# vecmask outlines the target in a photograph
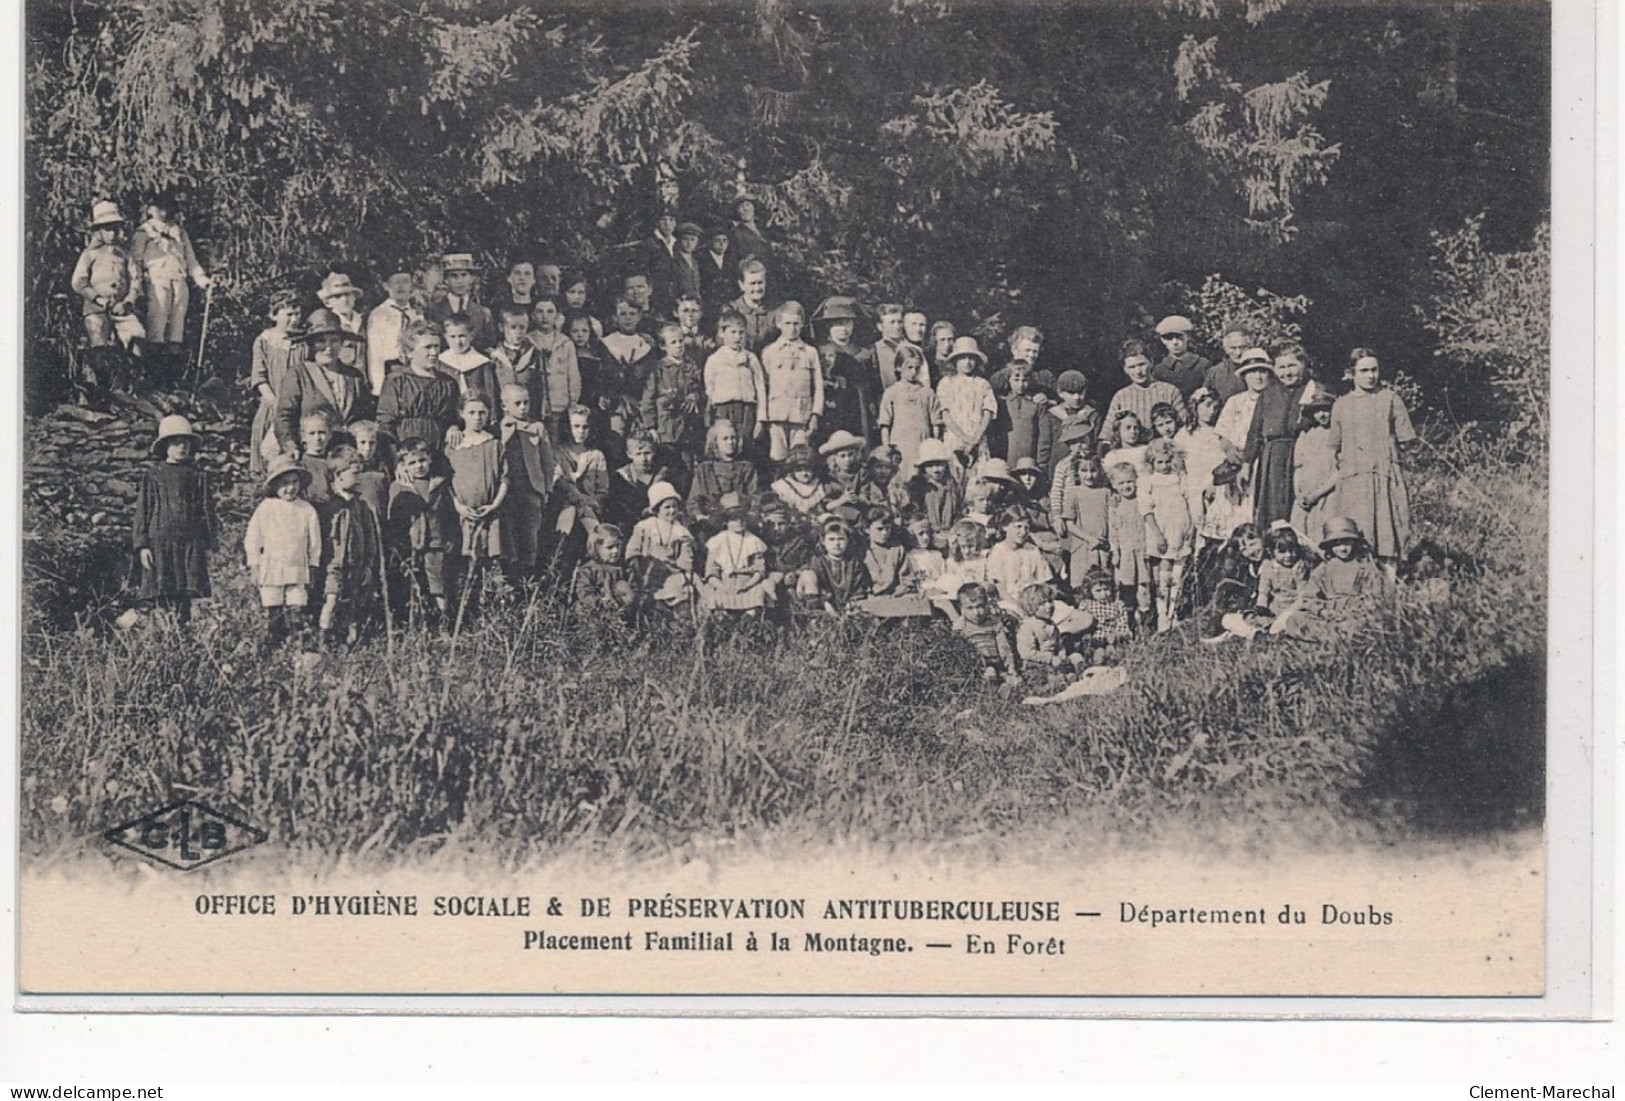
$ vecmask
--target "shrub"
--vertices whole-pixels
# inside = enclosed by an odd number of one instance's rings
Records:
[[[1480,213],[1451,234],[1431,233],[1434,251],[1432,272],[1433,290],[1422,313],[1425,326],[1440,339],[1435,353],[1460,371],[1487,381],[1500,395],[1507,437],[1543,441],[1548,436],[1550,361],[1550,225],[1540,224],[1527,250],[1497,253],[1486,250],[1482,238],[1484,216]]]

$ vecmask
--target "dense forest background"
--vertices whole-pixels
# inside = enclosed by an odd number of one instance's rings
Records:
[[[995,338],[1031,321],[1050,334],[1045,358],[1114,380],[1113,349],[1218,274],[1238,288],[1307,298],[1302,332],[1322,375],[1336,376],[1351,345],[1372,345],[1457,418],[1506,413],[1494,349],[1508,342],[1495,294],[1544,294],[1524,270],[1542,259],[1548,206],[1550,9],[1542,2],[1321,3],[1314,0],[1144,0],[1135,3],[920,0],[862,3],[720,0],[657,4],[354,0],[31,0],[27,17],[27,334],[31,383],[60,374],[64,340],[78,339],[66,283],[93,199],[116,197],[130,217],[157,190],[176,189],[201,255],[220,275],[208,351],[222,374],[238,371],[272,285],[313,286],[335,264],[363,275],[385,261],[468,247],[497,264],[519,250],[592,265],[649,230],[660,173],[676,177],[685,216],[715,222],[741,191],[754,197],[788,262],[780,290],[905,300]],[[1453,316],[1451,294],[1478,317]],[[1522,334],[1542,357],[1544,332]]]

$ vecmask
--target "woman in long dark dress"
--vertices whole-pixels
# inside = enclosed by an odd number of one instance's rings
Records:
[[[1293,478],[1293,452],[1302,415],[1301,405],[1306,389],[1315,384],[1307,377],[1305,353],[1301,347],[1292,344],[1275,354],[1273,366],[1275,378],[1258,397],[1242,457],[1243,464],[1253,464],[1254,524],[1265,532],[1274,521],[1290,519],[1295,501]]]

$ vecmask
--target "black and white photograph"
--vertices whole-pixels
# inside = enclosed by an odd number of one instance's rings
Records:
[[[1591,486],[1596,408],[1588,312],[1575,359],[1554,376],[1554,263],[1595,245],[1589,215],[1554,233],[1554,5],[1536,0],[1051,0],[699,0],[642,4],[499,0],[29,0],[22,15],[21,565],[17,780],[20,992],[23,996],[220,996],[594,998],[658,1012],[661,996],[1052,998],[1042,1013],[1111,1012],[1093,998],[1336,997],[1539,1000],[1549,993],[1551,740],[1573,761],[1591,746],[1590,528],[1553,502]]]

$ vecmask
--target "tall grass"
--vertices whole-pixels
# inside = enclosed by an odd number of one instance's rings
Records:
[[[973,657],[943,628],[844,620],[787,633],[755,626],[696,634],[674,628],[638,635],[576,617],[544,592],[518,598],[493,585],[484,612],[455,642],[414,628],[335,656],[259,655],[260,613],[243,573],[221,556],[216,599],[187,631],[155,624],[123,633],[90,614],[69,630],[55,629],[40,590],[26,628],[22,699],[23,841],[35,859],[82,851],[100,830],[187,794],[242,814],[302,861],[399,861],[451,846],[515,863],[567,850],[610,848],[640,857],[689,845],[791,842],[969,846],[996,853],[1034,844],[1069,849],[1207,836],[1214,845],[1257,845],[1292,833],[1330,844],[1431,831],[1486,831],[1540,819],[1545,601],[1544,472],[1459,440],[1425,449],[1411,478],[1421,532],[1483,563],[1482,577],[1457,581],[1448,596],[1408,589],[1337,644],[1202,645],[1193,629],[1134,646],[1122,690],[1054,708],[1028,708],[981,683]]]

